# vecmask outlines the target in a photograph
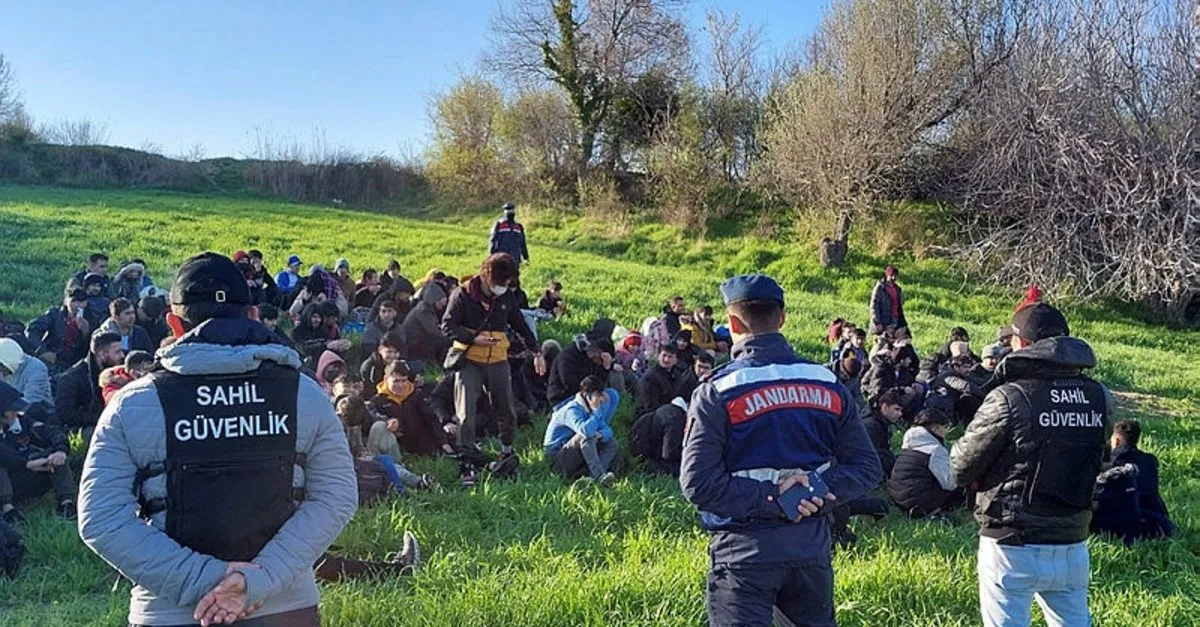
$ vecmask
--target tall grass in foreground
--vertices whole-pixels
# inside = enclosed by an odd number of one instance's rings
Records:
[[[411,460],[419,471],[435,472],[446,487],[361,510],[337,542],[348,554],[379,557],[398,548],[403,530],[413,529],[430,559],[417,577],[324,586],[321,614],[330,625],[701,625],[707,541],[674,482],[631,475],[610,490],[562,484],[540,460],[544,416],[518,434],[524,464],[519,483],[482,483],[473,493],[457,489],[455,467],[445,460]],[[459,223],[435,223],[263,201],[167,194],[0,187],[0,308],[27,318],[59,300],[63,282],[93,250],[108,250],[115,260],[142,256],[159,284],[166,283],[180,260],[200,250],[263,249],[274,268],[294,251],[311,264],[348,256],[357,270],[398,257],[412,279],[434,266],[459,275],[474,270],[486,249],[487,219],[470,217]],[[1131,549],[1106,539],[1092,539],[1092,608],[1098,625],[1195,625],[1200,619],[1200,474],[1200,427],[1194,395],[1200,379],[1200,334],[1151,328],[1117,311],[1085,309],[1072,314],[1073,330],[1095,347],[1101,363],[1095,376],[1118,389],[1140,393],[1122,396],[1120,416],[1144,419],[1144,445],[1161,459],[1163,493],[1182,532],[1178,540],[1141,544]],[[787,335],[802,354],[821,360],[824,325],[835,314],[865,320],[868,295],[883,260],[858,258],[845,271],[824,273],[800,250],[787,243],[731,238],[692,246],[664,229],[648,229],[621,243],[586,238],[578,222],[539,223],[529,225],[534,264],[522,277],[531,296],[550,278],[562,280],[572,313],[568,319],[541,327],[543,335],[566,339],[603,314],[634,327],[676,292],[697,303],[719,304],[715,287],[734,272],[766,270],[784,281],[789,297]],[[966,512],[957,514],[950,525],[905,521],[894,513],[880,523],[858,523],[859,546],[836,555],[838,617],[841,625],[978,625],[974,567],[975,527]],[[113,588],[116,574],[82,545],[72,526],[52,518],[48,499],[27,510],[32,521],[24,530],[30,554],[20,580],[0,584],[0,625],[122,625],[125,620],[128,583]],[[938,347],[951,327],[962,323],[980,346],[1011,313],[1014,295],[977,291],[949,266],[936,262],[905,263],[904,282],[918,347],[923,354]],[[631,420],[628,402],[617,415],[622,426]]]

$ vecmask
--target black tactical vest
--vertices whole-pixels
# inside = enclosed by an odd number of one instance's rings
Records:
[[[161,371],[152,375],[165,416],[166,458],[163,464],[167,484],[166,533],[187,548],[228,561],[251,561],[289,518],[296,508],[293,475],[297,459],[296,446],[298,370],[267,363],[254,372],[231,375],[184,376]]]
[[[1107,399],[1104,389],[1090,378],[1051,379],[1024,382],[1020,386],[1029,404],[1033,439],[1038,445],[1032,476],[1026,487],[1024,498],[1030,513],[1044,515],[1067,514],[1091,508],[1095,482],[1101,469],[1106,443],[1105,424],[1112,418],[1107,415]]]

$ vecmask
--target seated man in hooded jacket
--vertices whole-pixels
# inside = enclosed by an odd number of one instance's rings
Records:
[[[611,340],[612,320],[600,319],[588,333],[576,337],[573,343],[559,354],[550,368],[547,386],[547,399],[553,407],[577,394],[581,383],[587,376],[596,376],[606,383],[606,388],[622,389],[624,385],[621,366],[615,362],[615,350]]]
[[[1141,432],[1140,423],[1134,419],[1116,423],[1110,442],[1112,449],[1112,467],[1098,477],[1097,505],[1091,523],[1092,533],[1105,532],[1122,537],[1127,545],[1138,539],[1170,537],[1175,534],[1176,526],[1169,518],[1167,507],[1159,492],[1158,477],[1158,461],[1155,455],[1138,449]]]
[[[945,436],[951,421],[948,415],[938,410],[926,409],[919,413],[912,428],[905,432],[901,451],[896,457],[888,483],[889,494],[898,508],[913,519],[943,513],[949,510],[965,506],[964,492],[956,483],[950,468],[949,451],[945,444]]]

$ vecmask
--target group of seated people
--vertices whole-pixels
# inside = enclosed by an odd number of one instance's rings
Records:
[[[648,474],[678,477],[689,404],[694,390],[715,367],[729,359],[729,330],[715,323],[710,306],[689,308],[681,295],[668,299],[661,313],[631,331],[604,317],[563,347],[553,339],[535,343],[538,325],[566,315],[561,283],[551,282],[533,306],[515,276],[497,295],[512,291],[525,329],[504,328],[501,354],[488,362],[506,362],[512,399],[498,398],[489,379],[465,397],[463,375],[450,369],[428,382],[425,375],[441,368],[457,339],[448,311],[452,295],[478,285],[478,277],[456,278],[434,269],[414,284],[393,259],[382,274],[367,268],[355,282],[347,259],[336,260],[333,273],[318,264],[302,275],[300,257],[291,255],[286,269],[272,278],[258,250],[233,254],[254,294],[259,320],[302,355],[306,369],[326,392],[344,426],[355,459],[379,464],[399,492],[430,487],[435,478],[410,472],[402,462],[406,456],[448,456],[460,460],[464,485],[474,485],[474,469],[486,465],[499,475],[509,451],[499,460],[482,452],[475,442],[505,434],[506,401],[521,424],[530,424],[534,414],[550,414],[542,445],[547,464],[562,476],[608,484],[628,466],[612,423],[622,397],[631,397],[635,412],[627,433],[628,452]],[[155,350],[174,341],[164,290],[156,287],[139,259],[122,263],[111,280],[107,255],[96,254],[67,282],[63,301],[25,327],[0,318],[0,404],[15,407],[0,424],[0,512],[16,519],[15,500],[54,489],[64,518],[74,516],[75,479],[65,463],[67,432],[80,432],[85,448],[104,406],[119,388],[153,370]],[[839,318],[828,327],[829,368],[857,402],[859,413],[884,469],[891,504],[910,518],[939,517],[969,500],[951,474],[946,439],[951,429],[968,424],[991,388],[992,375],[1009,350],[1011,329],[1006,327],[976,356],[966,329],[955,327],[939,351],[921,360],[907,327],[887,326],[868,343],[868,331]],[[1172,533],[1173,529],[1157,489],[1157,460],[1137,449],[1141,429],[1136,422],[1122,422],[1114,436],[1114,468],[1101,476],[1096,527],[1127,539]],[[834,508],[834,528],[840,540],[853,540],[846,523],[851,515],[883,516],[890,507],[885,499],[869,496]],[[464,444],[464,401],[474,416]],[[898,453],[892,450],[893,433],[906,426]]]
[[[922,360],[912,345],[910,330],[904,327],[889,327],[876,337],[870,353],[865,352],[866,332],[840,317],[830,323],[827,340],[831,347],[829,367],[858,402],[860,416],[883,468],[888,500],[870,495],[849,503],[839,503],[833,514],[835,539],[846,545],[855,541],[846,524],[849,517],[857,515],[882,516],[892,505],[907,517],[944,520],[947,513],[967,506],[974,498],[964,486],[957,486],[951,468],[947,436],[951,430],[968,425],[994,385],[993,376],[1004,357],[1011,352],[1012,328],[1000,327],[995,342],[984,347],[979,358],[971,348],[968,331],[956,326],[938,352]],[[1111,468],[1099,477],[1093,531],[1115,534],[1128,542],[1141,538],[1170,536],[1175,532],[1158,489],[1157,458],[1137,449],[1141,424],[1129,420],[1116,423],[1111,443]],[[893,434],[903,428],[899,452],[892,447]]]

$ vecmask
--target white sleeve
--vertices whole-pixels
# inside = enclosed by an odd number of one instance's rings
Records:
[[[938,481],[942,488],[948,491],[956,490],[957,484],[950,467],[950,459],[948,450],[945,447],[939,446],[930,454],[928,465],[929,469]]]

